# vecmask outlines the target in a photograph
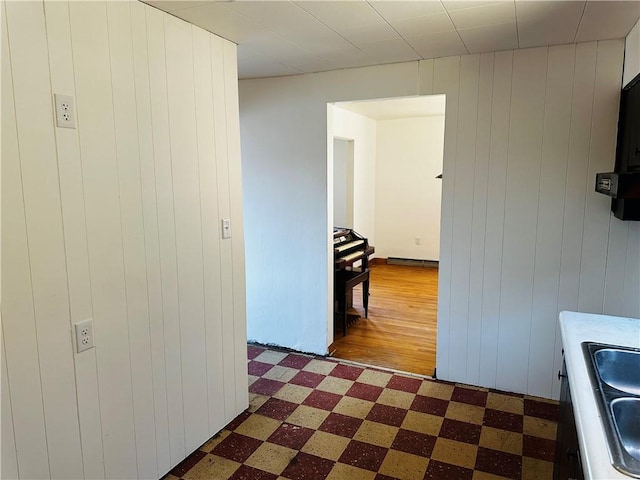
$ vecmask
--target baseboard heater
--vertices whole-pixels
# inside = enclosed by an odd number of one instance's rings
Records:
[[[439,263],[438,261],[429,260],[411,259],[402,258],[394,257],[387,257],[387,264],[396,265],[414,266],[427,267],[438,267]]]

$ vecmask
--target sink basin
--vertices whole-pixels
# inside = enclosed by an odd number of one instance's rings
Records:
[[[586,342],[582,344],[595,397],[600,412],[612,465],[620,471],[632,477],[640,478],[640,349],[620,347],[592,342]]]
[[[611,401],[611,409],[615,425],[616,425],[623,448],[628,454],[640,462],[640,398],[619,398]]]
[[[640,352],[635,351],[606,348],[595,351],[594,358],[599,375],[603,382],[616,389],[625,392],[635,395],[640,395]]]

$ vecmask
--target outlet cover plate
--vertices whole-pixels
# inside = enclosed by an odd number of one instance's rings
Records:
[[[74,325],[75,330],[76,348],[76,352],[80,353],[94,347],[94,341],[93,324],[92,319],[88,319],[83,321],[79,322]]]
[[[54,95],[55,101],[56,125],[62,128],[68,128],[75,129],[76,127],[75,117],[74,100],[72,95],[56,94]]]

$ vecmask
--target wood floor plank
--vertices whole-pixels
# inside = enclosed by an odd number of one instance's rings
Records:
[[[361,318],[348,328],[347,335],[343,337],[340,328],[336,328],[335,341],[329,349],[336,358],[425,375],[432,375],[435,367],[436,347],[438,269],[398,265],[376,264],[371,269],[370,293],[368,318]],[[353,307],[360,315],[364,314],[361,285],[353,290]]]

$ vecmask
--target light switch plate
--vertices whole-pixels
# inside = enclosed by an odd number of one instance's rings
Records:
[[[222,238],[225,239],[231,238],[231,226],[230,219],[222,219]]]

